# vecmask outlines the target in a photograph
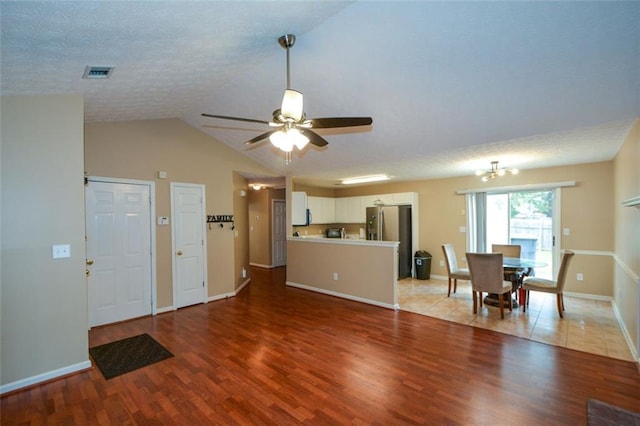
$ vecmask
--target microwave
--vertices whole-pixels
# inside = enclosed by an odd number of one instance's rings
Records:
[[[326,238],[342,238],[343,233],[342,228],[326,228],[325,233]]]

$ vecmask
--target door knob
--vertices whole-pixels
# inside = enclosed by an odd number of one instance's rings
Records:
[[[184,253],[180,250],[178,250],[177,253],[178,256],[180,256]]]
[[[94,261],[93,259],[86,259],[86,264],[90,266],[91,265],[93,265]]]
[[[90,276],[90,272],[87,268],[85,272],[85,273],[88,278]]]

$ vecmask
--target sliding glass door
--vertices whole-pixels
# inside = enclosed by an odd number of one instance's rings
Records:
[[[546,265],[535,269],[535,275],[542,278],[553,279],[557,271],[559,257],[560,199],[560,187],[554,188],[518,190],[513,189],[507,190],[493,189],[486,192],[470,192],[466,194],[467,206],[467,250],[473,252],[490,252],[492,244],[516,244],[522,246],[521,257],[535,260]]]
[[[521,246],[521,257],[545,263],[548,266],[535,268],[535,276],[549,279],[553,279],[554,239],[554,228],[553,224],[554,212],[554,190],[545,190],[543,191],[527,191],[487,194],[486,207],[486,237],[485,246],[489,252],[492,244],[513,244]]]

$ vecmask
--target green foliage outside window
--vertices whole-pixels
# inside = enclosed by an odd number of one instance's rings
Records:
[[[553,191],[544,191],[542,192],[518,192],[510,193],[510,217],[514,218],[518,217],[522,218],[541,217],[551,217],[552,215]]]

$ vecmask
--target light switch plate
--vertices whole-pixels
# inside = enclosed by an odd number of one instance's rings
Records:
[[[52,245],[52,259],[70,258],[70,244],[54,244],[56,245]]]
[[[160,225],[168,225],[169,223],[169,218],[165,216],[158,216],[157,220],[157,224]]]

